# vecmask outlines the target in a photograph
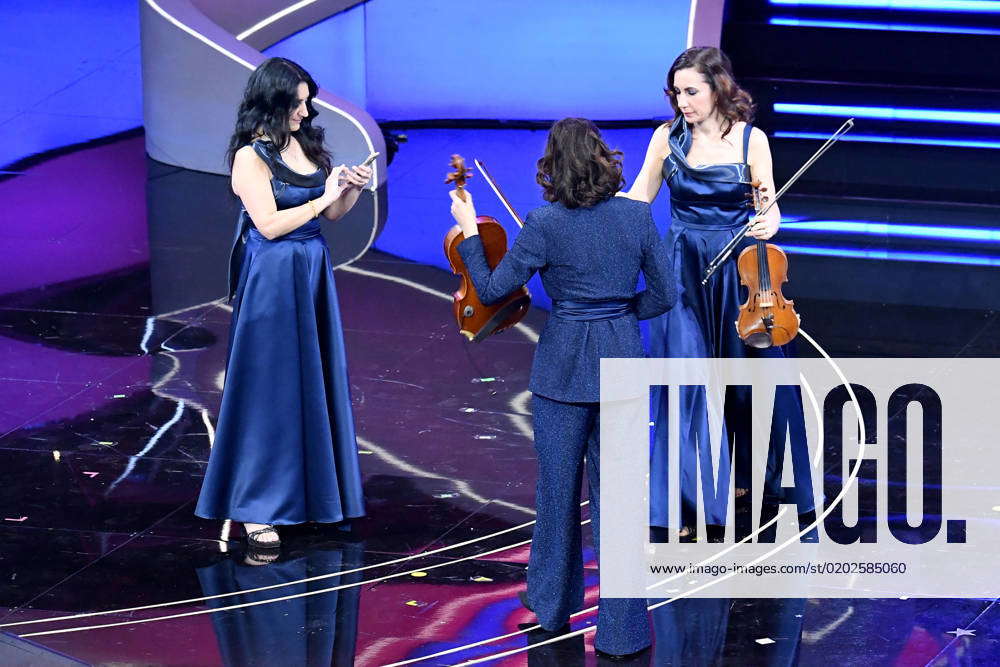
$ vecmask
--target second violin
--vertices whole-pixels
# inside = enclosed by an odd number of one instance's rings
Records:
[[[777,245],[758,239],[754,244],[747,247],[740,253],[737,262],[741,283],[749,289],[747,300],[740,308],[736,326],[739,337],[750,347],[761,348],[787,344],[798,334],[799,318],[793,307],[794,303],[783,296],[780,286],[787,281],[787,258],[783,250]],[[762,194],[759,180],[753,183],[753,203],[755,211],[759,214],[767,203],[767,197]]]

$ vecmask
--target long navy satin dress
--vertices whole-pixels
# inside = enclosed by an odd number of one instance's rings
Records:
[[[730,358],[790,356],[789,346],[758,349],[747,347],[738,336],[734,325],[743,301],[736,262],[741,249],[755,240],[748,237],[703,287],[701,281],[708,264],[748,221],[752,210],[747,204],[751,191],[750,169],[746,158],[752,126],[746,124],[742,139],[743,162],[693,166],[685,159],[693,141],[689,127],[681,116],[673,122],[669,135],[670,154],[663,163],[663,178],[670,191],[672,221],[664,242],[674,268],[677,296],[675,307],[650,323],[650,357]],[[682,483],[682,522],[673,521],[673,526],[693,526],[697,498],[693,492],[713,472],[708,450],[696,450],[695,441],[709,442],[705,393],[683,386],[679,393],[682,442],[679,457]],[[654,422],[650,467],[651,526],[671,526],[668,514],[668,392],[654,390],[651,416]],[[776,399],[779,415],[788,425],[794,455],[805,450],[805,429],[798,387],[783,387]],[[705,524],[725,525],[732,460],[724,459],[718,469],[714,485],[706,482],[705,487],[715,489],[715,496],[704,501]],[[723,438],[734,433],[736,456],[750,455],[749,426],[735,423],[733,415],[742,413],[735,409],[725,417]],[[781,490],[775,487],[775,475],[767,475],[767,494],[780,500]],[[751,400],[748,392],[731,387],[736,403]],[[735,485],[743,489],[751,486],[748,477],[741,474]],[[769,470],[780,469],[783,447],[778,460],[769,459]],[[799,505],[799,512],[811,510],[813,506],[804,500]],[[699,457],[701,481],[696,479],[695,457]],[[812,484],[807,480],[795,480],[804,488]],[[787,490],[782,499],[791,499]]]
[[[233,308],[226,376],[214,444],[195,513],[200,517],[269,524],[334,523],[364,515],[364,507],[341,321],[328,249],[317,218],[281,237],[270,241],[257,231],[244,208],[239,217],[230,268],[230,288]],[[271,187],[279,210],[295,207],[323,195],[326,175],[321,169],[307,176],[288,168],[271,142],[257,141],[252,146],[272,172]]]

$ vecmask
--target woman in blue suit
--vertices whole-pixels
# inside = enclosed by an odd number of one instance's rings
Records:
[[[537,514],[529,564],[526,605],[536,614],[543,629],[553,632],[566,624],[571,613],[583,607],[584,593],[579,509],[584,461],[587,465],[594,544],[599,554],[599,360],[603,357],[644,357],[638,321],[660,315],[674,305],[674,280],[647,203],[614,196],[623,185],[620,152],[610,150],[591,121],[569,117],[552,125],[544,156],[538,160],[537,179],[549,204],[530,211],[513,247],[491,273],[478,234],[473,200],[462,201],[452,190],[452,214],[467,238],[458,246],[481,300],[490,305],[525,283],[538,270],[553,309],[539,340],[530,376],[535,440],[539,466],[536,496]],[[650,646],[644,599],[601,599],[595,648],[602,653],[625,656]],[[640,269],[644,275],[647,289],[635,294]]]

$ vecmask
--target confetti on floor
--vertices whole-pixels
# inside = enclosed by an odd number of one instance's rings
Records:
[[[966,636],[973,637],[975,636],[975,631],[959,628],[955,628],[957,629],[951,631],[947,631],[947,634],[953,634],[957,638]]]

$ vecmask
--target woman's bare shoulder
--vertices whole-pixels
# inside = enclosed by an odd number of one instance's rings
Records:
[[[233,170],[234,176],[237,172],[249,174],[263,174],[270,178],[270,170],[267,164],[256,151],[252,145],[245,145],[237,150],[234,155],[233,166]]]
[[[249,166],[257,164],[263,165],[264,163],[251,144],[247,144],[238,149],[234,155],[234,166],[238,163],[244,166]]]
[[[670,154],[669,141],[669,136],[671,125],[671,121],[667,121],[656,128],[650,143],[652,147],[656,148],[659,155],[665,157]]]

